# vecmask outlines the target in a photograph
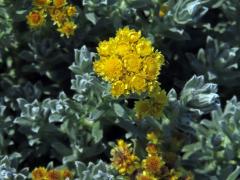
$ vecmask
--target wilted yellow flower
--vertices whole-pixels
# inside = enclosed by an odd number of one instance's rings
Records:
[[[53,4],[55,6],[53,7],[60,8],[67,4],[67,1],[65,0],[53,0]]]
[[[67,6],[66,7],[66,11],[68,16],[71,17],[77,14],[77,8],[75,6],[71,5]]]
[[[58,28],[58,30],[61,34],[62,37],[65,36],[68,38],[71,36],[73,36],[75,31],[77,27],[77,26],[74,22],[68,21],[69,22],[65,22],[62,26]]]
[[[162,157],[155,155],[151,156],[149,156],[145,159],[142,161],[142,165],[143,169],[150,173],[155,174],[159,174],[161,172],[161,168],[165,165],[164,159],[163,161]]]
[[[100,58],[94,62],[94,71],[105,80],[109,82],[112,86],[116,86],[116,82],[121,81],[124,85],[120,86],[126,88],[118,93],[113,93],[116,91],[111,91],[113,96],[117,97],[121,95],[132,93],[138,93],[151,92],[157,84],[157,77],[161,68],[164,63],[164,58],[162,54],[154,49],[152,45],[151,41],[141,36],[141,32],[126,27],[118,30],[115,37],[111,38],[107,41],[100,42],[97,48],[98,53]]]
[[[163,90],[155,90],[157,91],[153,91],[153,92],[150,96],[152,108],[150,114],[151,116],[156,117],[156,118],[161,116],[165,106],[166,106],[168,99],[165,91]]]
[[[156,118],[158,118],[162,115],[164,108],[167,103],[167,96],[165,91],[163,90],[159,90],[157,87],[157,90],[153,90],[150,95],[150,98],[148,99],[140,100],[135,102],[134,110],[136,115],[137,119],[141,119],[147,116],[152,116]]]
[[[46,169],[43,167],[37,167],[39,168],[35,168],[32,172],[32,180],[45,180],[47,177],[47,169]]]
[[[151,108],[152,108],[151,105],[150,101],[147,99],[145,100],[140,100],[135,102],[135,104],[134,109],[136,114],[135,114],[137,118],[137,119],[141,119],[147,116],[147,114],[148,116]]]
[[[134,154],[130,144],[128,144],[122,140],[118,140],[117,142],[117,146],[115,147],[111,150],[111,154],[112,158],[111,159],[111,163],[112,167],[118,171],[121,175],[125,175],[127,174],[129,175],[133,173],[139,166],[139,161],[138,157]]]
[[[51,0],[33,0],[33,5],[41,8],[46,6],[50,4],[51,2]]]
[[[57,170],[50,170],[49,172],[48,170],[47,177],[48,179],[46,180],[61,180],[61,173]]]
[[[143,173],[137,175],[136,178],[136,180],[158,180],[158,179],[149,173],[145,171],[141,172]]]
[[[30,13],[26,16],[27,20],[27,24],[32,28],[38,28],[42,26],[45,22],[45,19],[46,15],[44,11],[40,10],[41,11],[36,10],[29,12]]]

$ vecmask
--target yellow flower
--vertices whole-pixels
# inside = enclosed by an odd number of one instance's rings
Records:
[[[48,170],[47,177],[48,179],[46,180],[61,180],[61,173],[57,170],[50,170],[49,172]]]
[[[53,3],[54,7],[59,8],[60,8],[67,4],[66,0],[53,0]]]
[[[124,61],[125,67],[127,71],[132,72],[138,73],[142,68],[142,59],[136,54],[126,54],[128,55],[124,56]]]
[[[44,12],[45,11],[40,10],[42,11],[35,10],[30,12],[29,13],[26,17],[27,19],[27,24],[32,28],[38,28],[42,26],[45,22],[45,18],[46,16]]]
[[[132,148],[131,149],[131,144],[127,144],[124,140],[118,140],[117,142],[117,146],[115,147],[111,150],[111,154],[112,158],[111,159],[111,163],[112,167],[118,171],[120,175],[131,175],[139,166],[139,161],[138,157],[134,154]]]
[[[153,49],[151,41],[141,36],[141,32],[126,27],[118,30],[115,37],[111,38],[107,41],[100,42],[97,48],[97,51],[99,55],[99,60],[94,61],[94,70],[98,76],[100,76],[107,81],[112,85],[120,80],[125,86],[121,85],[121,87],[125,87],[125,90],[119,95],[126,95],[130,93],[136,93],[138,94],[146,92],[151,92],[157,84],[157,77],[161,68],[164,63],[164,58],[161,53]],[[113,60],[113,57],[119,61]],[[110,91],[113,93],[115,91]],[[118,66],[117,68],[116,63]]]
[[[62,25],[62,26],[58,28],[58,30],[61,34],[61,37],[66,36],[68,38],[71,36],[73,36],[75,31],[77,27],[77,26],[74,22],[68,21],[66,22]]]
[[[106,56],[110,56],[112,55],[114,50],[113,51],[115,44],[115,40],[112,38],[110,38],[109,41],[102,41],[98,44],[97,51],[100,56],[101,57]]]
[[[68,16],[71,17],[76,15],[77,14],[77,10],[75,6],[71,5],[70,5],[66,7],[66,11]]]
[[[158,142],[158,137],[157,136],[154,132],[150,131],[152,132],[147,133],[147,139],[150,143],[154,144],[158,144],[159,140]]]
[[[125,88],[125,86],[123,82],[122,81],[118,81],[113,84],[112,85],[111,92],[113,96],[117,97],[123,94],[124,94]]]
[[[145,159],[142,161],[142,165],[143,169],[150,173],[155,174],[159,174],[161,172],[161,168],[165,165],[164,159],[163,161],[162,157],[155,155],[151,156],[149,156]]]
[[[34,0],[33,3],[33,5],[41,8],[46,6],[50,4],[51,2],[51,0]]]
[[[141,38],[138,42],[136,46],[137,53],[142,56],[146,56],[150,55],[153,51],[153,49],[151,41],[144,38]]]
[[[104,79],[108,81],[113,81],[117,80],[117,82],[122,75],[122,71],[123,65],[121,60],[116,56],[112,56],[108,58],[109,59],[103,58],[101,59],[95,63],[94,64],[94,70],[103,76],[104,76]]]
[[[59,27],[63,25],[67,18],[66,12],[61,10],[62,9],[53,8],[49,8],[49,13],[53,22],[53,24],[58,26]]]
[[[139,40],[141,36],[141,32],[140,31],[136,31],[132,29],[127,28],[129,27],[125,27],[123,28],[118,30],[116,34],[116,39],[128,42],[129,41],[131,43],[133,43]]]
[[[145,171],[141,172],[143,173],[137,175],[136,178],[136,180],[159,180],[157,178],[153,176],[149,173]]]
[[[147,79],[151,81],[155,80],[159,74],[160,72],[161,67],[164,63],[164,56],[163,58],[162,54],[158,53],[154,53],[153,55],[152,53],[152,56],[147,57],[144,62],[145,62],[144,65],[144,71],[146,78]]]
[[[46,180],[47,176],[47,170],[43,167],[37,167],[39,168],[35,168],[32,172],[32,180]]]
[[[124,41],[119,41],[121,42],[115,42],[117,43],[116,47],[115,52],[117,55],[124,56],[124,55],[129,53],[131,49],[131,48],[128,43]]]
[[[131,81],[132,92],[133,91],[135,91],[140,94],[141,93],[145,92],[146,91],[146,87],[147,85],[146,81],[143,77],[139,76],[134,76]]]

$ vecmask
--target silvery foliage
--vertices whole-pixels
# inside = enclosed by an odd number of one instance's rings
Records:
[[[238,87],[240,78],[239,65],[240,54],[239,47],[231,47],[228,43],[220,42],[218,40],[211,38],[213,37],[208,36],[206,41],[206,45],[205,49],[200,49],[198,52],[197,56],[196,56],[192,54],[188,53],[187,56],[189,60],[190,61],[194,71],[198,74],[203,74],[206,79],[206,80],[217,83],[218,85],[223,86],[228,88],[231,87]]]
[[[239,123],[240,115],[240,102],[238,102],[236,97],[234,97],[228,101],[223,111],[220,107],[215,110],[211,112],[211,120],[203,119],[200,123],[193,123],[192,126],[195,129],[197,141],[192,144],[185,146],[183,150],[184,154],[183,158],[188,166],[192,167],[195,172],[203,178],[225,180],[225,179],[232,180],[239,179],[237,178],[240,174],[240,169],[239,165],[240,161],[240,121]]]
[[[78,178],[75,180],[115,180],[114,176],[111,173],[108,165],[102,161],[100,160],[95,164],[91,162],[86,165],[82,162],[78,161],[75,162],[76,170],[76,174]]]
[[[51,156],[63,161],[64,164],[73,162],[78,159],[90,157],[102,152],[105,148],[101,142],[103,134],[100,122],[96,121],[102,113],[96,109],[97,105],[95,104],[100,104],[101,94],[100,94],[102,86],[101,84],[96,84],[95,77],[92,72],[91,61],[93,53],[90,53],[84,45],[81,50],[75,50],[75,63],[70,68],[76,73],[75,77],[72,81],[72,87],[76,92],[73,96],[73,98],[69,98],[64,92],[60,93],[58,98],[54,99],[46,98],[42,102],[35,100],[29,103],[26,99],[20,98],[17,99],[21,112],[20,116],[15,118],[14,123],[20,125],[19,132],[26,136],[28,143],[23,143],[22,150],[24,153],[23,157],[27,158],[31,155],[41,156],[50,152]],[[67,145],[69,141],[71,145]],[[29,145],[33,148],[28,148]]]
[[[181,129],[184,131],[193,130],[190,127],[190,123],[199,119],[202,115],[207,114],[216,109],[220,106],[219,97],[217,93],[217,85],[212,83],[205,83],[203,76],[198,76],[194,75],[189,81],[187,81],[182,90],[179,97],[178,97],[176,92],[173,88],[169,91],[168,96],[169,101],[166,110],[166,115],[170,120],[173,125],[174,123],[176,127]]]
[[[20,157],[20,155],[16,153],[14,155],[13,153],[10,157],[6,156],[0,156],[0,180],[23,180],[27,179],[28,175],[28,168],[25,168],[18,172],[17,171],[14,166]]]

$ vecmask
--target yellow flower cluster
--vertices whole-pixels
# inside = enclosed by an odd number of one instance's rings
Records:
[[[121,139],[117,141],[117,146],[115,147],[111,150],[111,154],[112,158],[111,157],[112,165],[121,175],[129,175],[133,173],[139,166],[139,161],[138,157],[134,154],[132,148],[131,149],[131,144],[128,144]]]
[[[164,58],[162,54],[153,48],[151,41],[141,36],[141,32],[126,27],[118,30],[115,37],[111,38],[107,41],[103,41],[99,43],[97,50],[100,59],[94,62],[94,71],[105,80],[111,84],[111,94],[115,97],[131,93],[138,93],[151,92],[154,88],[154,87],[158,86],[157,77],[159,74],[161,67],[164,63]]]
[[[37,167],[39,168],[35,168],[32,172],[32,180],[64,180],[68,179],[69,180],[73,179],[73,175],[72,172],[67,169],[58,170],[52,169],[54,170],[47,170],[46,168],[42,167]]]
[[[32,11],[31,10],[27,16],[26,15],[28,25],[32,28],[38,28],[42,26],[46,21],[48,14],[53,22],[53,24],[57,26],[57,31],[61,33],[61,36],[65,36],[68,38],[73,35],[77,27],[73,20],[73,17],[77,15],[77,9],[74,5],[69,5],[66,0],[33,0],[33,5],[34,7]]]
[[[192,180],[194,179],[192,175],[188,173],[184,173],[174,169],[170,169],[164,159],[160,150],[161,141],[157,134],[153,132],[149,132],[147,135],[148,144],[147,142],[146,150],[147,154],[145,158],[141,160],[138,156],[134,154],[130,144],[125,143],[123,140],[119,140],[116,147],[113,148],[111,152],[112,158],[111,157],[112,167],[118,171],[118,173],[126,178],[130,178],[138,180],[175,180],[184,179]]]
[[[148,99],[146,99],[140,100],[135,102],[134,111],[135,109],[135,114],[137,119],[141,119],[147,116],[152,116],[156,118],[158,118],[162,115],[164,108],[167,103],[167,96],[165,91],[158,88],[155,88],[150,94]]]

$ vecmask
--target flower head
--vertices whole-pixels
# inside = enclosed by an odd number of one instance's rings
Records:
[[[61,34],[61,36],[66,36],[68,38],[71,36],[73,36],[75,31],[77,27],[77,26],[74,22],[68,21],[66,22],[62,25],[62,26],[58,28],[58,30]]]
[[[43,167],[37,167],[39,168],[35,168],[32,172],[32,179],[35,180],[45,180],[46,177],[47,179],[47,169],[46,169]]]
[[[130,175],[131,174],[137,169],[139,165],[139,161],[138,157],[134,154],[130,144],[125,143],[123,140],[118,140],[117,142],[117,146],[112,149],[111,152],[111,156],[112,156],[111,160],[113,168],[114,168],[122,175],[126,175],[126,174]]]
[[[48,179],[46,180],[61,180],[61,173],[57,170],[51,170],[47,173],[47,177]]]
[[[62,24],[66,21],[67,17],[66,13],[60,9],[56,8],[49,8],[49,13],[53,22],[53,24],[58,26],[58,27],[62,26]]]
[[[67,6],[66,7],[66,11],[68,16],[71,17],[76,15],[77,13],[77,8],[75,6],[71,5]]]
[[[151,156],[149,156],[141,162],[144,164],[142,165],[145,171],[146,171],[153,174],[159,174],[161,172],[161,168],[165,165],[164,159],[163,161],[162,157],[155,155]]]
[[[113,96],[116,97],[132,93],[138,93],[151,92],[157,84],[157,77],[161,68],[164,63],[164,58],[162,54],[154,49],[152,45],[151,41],[141,36],[141,32],[126,27],[118,30],[115,37],[111,38],[107,41],[100,42],[97,48],[98,53],[100,58],[94,62],[94,71],[106,81],[110,83],[112,86],[116,86],[116,82],[120,81],[124,85],[120,85],[126,89],[117,92],[120,93],[113,93],[116,91],[111,91]]]
[[[162,115],[164,108],[167,103],[167,96],[165,91],[164,90],[160,90],[157,88],[156,88],[149,94],[150,98],[148,99],[140,100],[135,102],[135,104],[134,108],[137,119],[141,119],[147,116],[154,116],[152,117],[158,118]]]
[[[113,96],[119,96],[124,93],[126,88],[125,89],[125,85],[122,81],[118,81],[114,83],[111,88],[111,92]]]
[[[45,22],[45,18],[46,16],[44,11],[43,10],[37,11],[39,10],[35,10],[30,12],[28,12],[30,13],[26,16],[28,25],[32,28],[38,28],[42,26]]]

